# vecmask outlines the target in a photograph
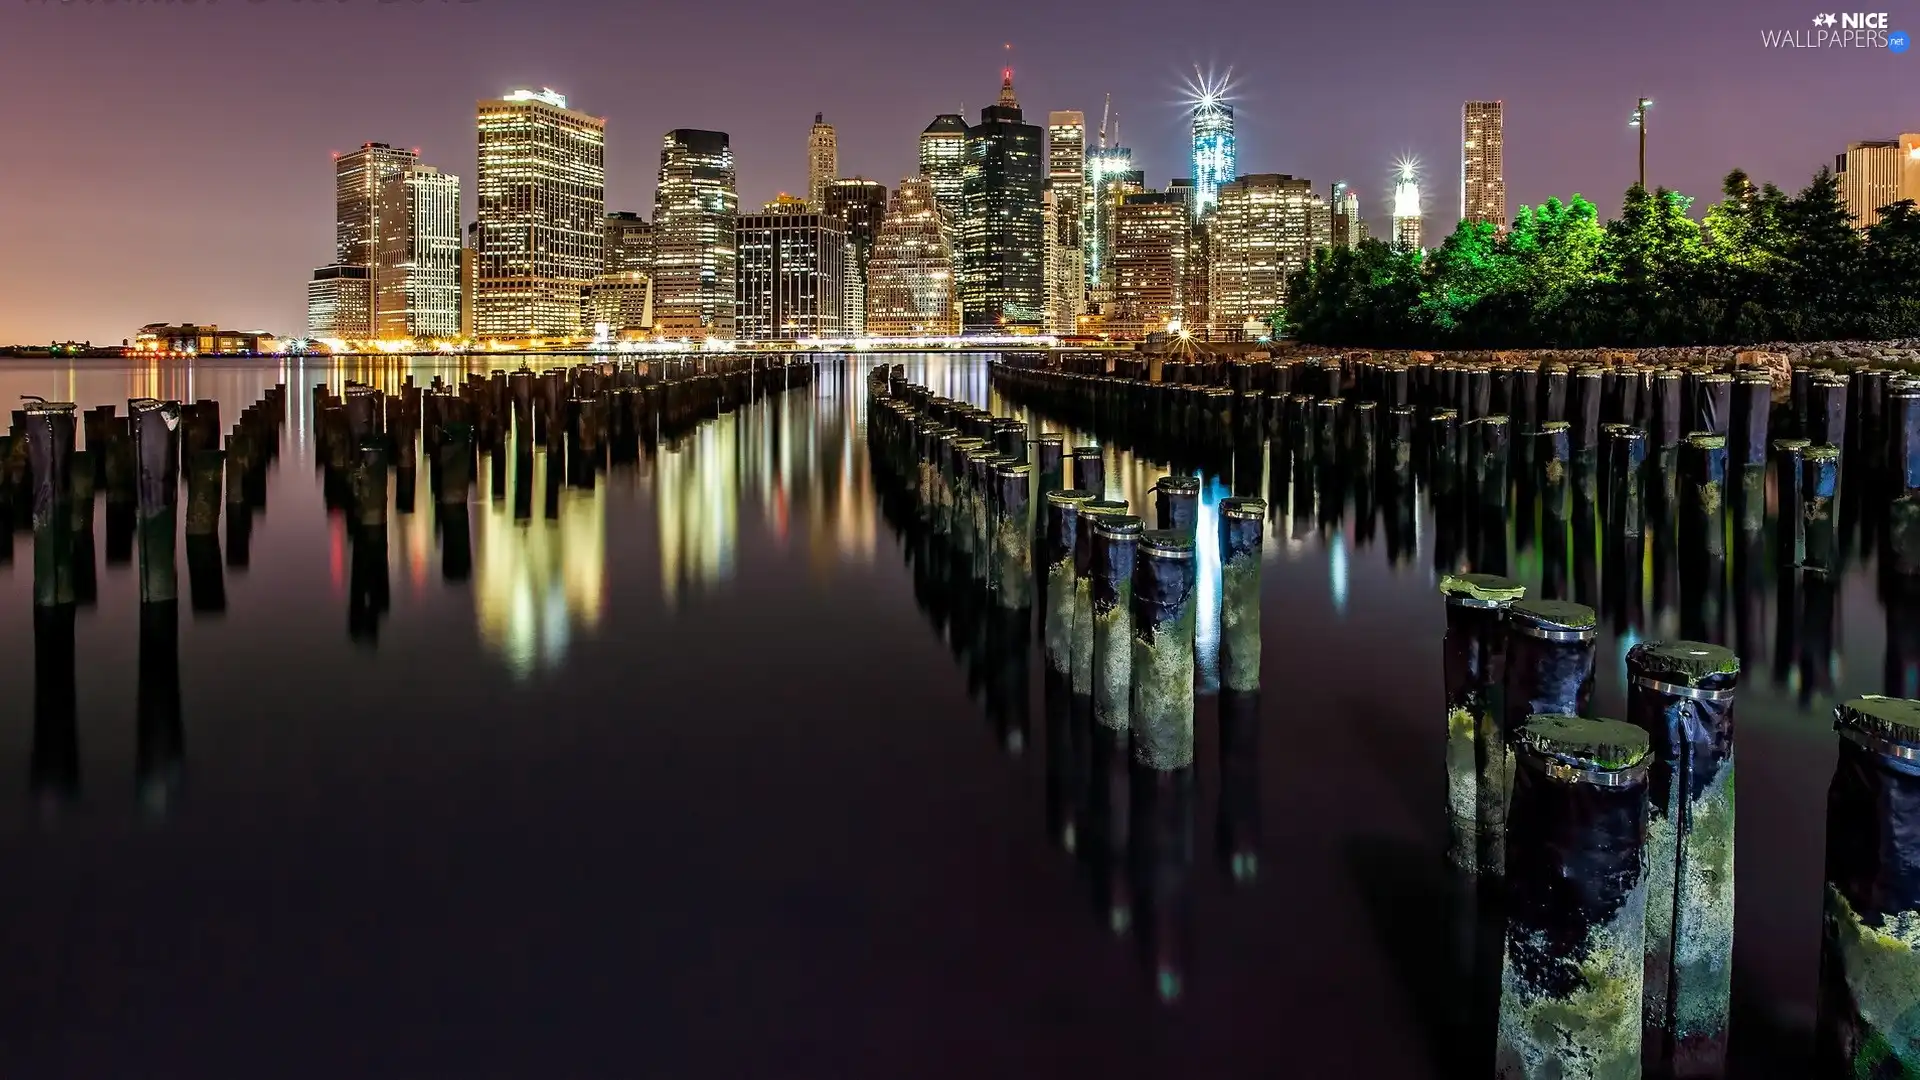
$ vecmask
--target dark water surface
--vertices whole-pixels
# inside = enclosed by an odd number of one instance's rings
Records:
[[[865,445],[866,361],[828,358],[816,384],[721,417],[649,459],[562,494],[557,517],[517,522],[481,459],[472,503],[472,579],[446,582],[428,513],[390,515],[387,570],[391,604],[372,633],[348,633],[353,571],[344,519],[328,514],[313,461],[311,385],[458,375],[458,361],[376,364],[11,365],[0,369],[0,401],[30,392],[87,406],[141,396],[220,399],[227,423],[274,382],[288,383],[289,415],[246,567],[226,570],[224,614],[179,614],[180,781],[169,799],[142,784],[138,579],[133,564],[99,565],[98,603],[78,613],[75,730],[35,732],[31,533],[0,568],[0,920],[0,1077],[1441,1076],[1454,983],[1445,960],[1440,566],[1473,566],[1423,501],[1405,552],[1328,491],[1289,487],[1265,541],[1263,697],[1256,743],[1224,753],[1213,695],[1199,702],[1196,792],[1156,878],[1163,899],[1147,924],[1116,919],[1049,800],[1068,768],[1044,705],[1036,634],[1025,708],[995,710],[943,632],[954,599],[916,585],[901,521],[885,512]],[[1763,568],[1729,557],[1732,580],[1713,618],[1683,609],[1671,575],[1646,574],[1638,630],[1613,617],[1603,556],[1571,558],[1569,595],[1603,609],[1597,710],[1622,715],[1624,651],[1636,640],[1707,630],[1740,649],[1738,895],[1733,1034],[1736,1075],[1799,1075],[1811,1041],[1833,701],[1864,692],[1911,693],[1873,559],[1855,554],[1836,588],[1781,588],[1769,551]],[[907,357],[914,379],[1000,410],[981,356]],[[77,736],[79,791],[66,800],[33,791],[36,742]],[[1109,493],[1144,508],[1164,467],[1109,450]],[[1549,568],[1508,533],[1505,569],[1537,588]],[[1220,583],[1202,554],[1201,652],[1211,644]],[[1202,539],[1233,479],[1215,475],[1203,486]]]

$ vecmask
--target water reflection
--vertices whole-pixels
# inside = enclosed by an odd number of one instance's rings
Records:
[[[586,489],[553,487],[553,514],[535,517],[530,510],[536,493],[545,493],[563,468],[545,450],[519,455],[515,467],[507,469],[490,460],[484,463],[489,490],[503,490],[501,497],[478,503],[472,508],[478,553],[474,608],[482,640],[519,677],[555,668],[563,662],[574,634],[595,632],[606,604],[606,521],[609,492],[606,484]],[[662,477],[670,473],[663,457]],[[663,563],[668,559],[663,541]]]

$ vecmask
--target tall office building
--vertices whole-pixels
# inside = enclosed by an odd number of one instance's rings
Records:
[[[336,156],[334,160],[336,188],[336,246],[335,263],[373,266],[376,257],[378,230],[377,220],[379,195],[383,184],[401,171],[419,163],[417,151],[394,148],[386,143],[369,142],[354,151]]]
[[[1321,203],[1309,181],[1282,174],[1249,174],[1221,186],[1209,226],[1209,279],[1210,321],[1216,332],[1231,334],[1259,331],[1285,306],[1288,276],[1306,265],[1312,251],[1314,208]]]
[[[736,339],[748,341],[788,340],[841,336],[845,331],[843,318],[848,250],[844,226],[838,217],[817,211],[804,201],[783,195],[758,213],[738,215],[734,241],[738,257]]]
[[[603,273],[612,274],[631,272],[652,273],[655,244],[653,225],[642,215],[631,212],[609,212],[606,216]]]
[[[1211,226],[1208,218],[1193,223],[1188,248],[1181,298],[1182,306],[1181,317],[1183,330],[1202,340],[1211,340],[1213,329],[1210,299],[1211,241]]]
[[[969,331],[1001,332],[1046,325],[1045,245],[1042,227],[1043,133],[1039,127],[1025,123],[1012,84],[1012,70],[1006,69],[998,101],[982,110],[980,123],[967,130],[962,214],[960,220],[960,290],[964,326]]]
[[[1085,268],[1088,288],[1103,300],[1111,287],[1111,274],[1107,253],[1112,241],[1112,209],[1124,194],[1139,190],[1144,177],[1143,171],[1134,168],[1131,148],[1105,145],[1087,151],[1085,205],[1082,231]]]
[[[652,283],[647,274],[641,271],[609,272],[596,278],[587,295],[587,310],[585,317],[597,336],[603,326],[609,338],[641,336],[652,328]]]
[[[843,307],[844,331],[851,336],[865,333],[866,290],[873,245],[884,220],[888,195],[886,187],[876,181],[855,177],[835,180],[827,187],[824,205],[826,212],[840,221],[846,234],[850,259],[846,274],[846,295]]]
[[[868,334],[891,337],[916,336],[950,336],[960,333],[959,307],[952,245],[929,178],[923,175],[903,179],[893,194],[869,263],[866,325]]]
[[[1346,181],[1340,181],[1333,184],[1330,202],[1331,233],[1329,246],[1337,248],[1357,246],[1364,235],[1364,224],[1361,220],[1357,195]]]
[[[1194,106],[1191,124],[1191,167],[1195,195],[1192,210],[1195,217],[1204,215],[1216,204],[1219,186],[1234,180],[1237,174],[1237,158],[1232,107],[1210,90]]]
[[[1856,227],[1863,229],[1878,221],[1881,208],[1906,199],[1920,200],[1920,134],[1903,134],[1895,141],[1852,142],[1845,153],[1836,156],[1835,170],[1841,196]]]
[[[940,114],[924,129],[919,140],[919,173],[929,179],[938,208],[945,214],[951,227],[956,227],[962,211],[966,153],[967,124],[960,114]]]
[[[1069,255],[1070,250],[1061,240],[1058,227],[1058,214],[1055,191],[1049,181],[1042,192],[1042,221],[1044,252],[1044,273],[1047,289],[1045,328],[1049,333],[1060,334],[1075,332],[1078,314],[1074,299],[1083,290],[1073,272],[1076,260]]]
[[[1108,331],[1115,337],[1140,338],[1150,333],[1168,331],[1183,315],[1182,299],[1192,222],[1188,201],[1178,193],[1148,192],[1125,196],[1114,211],[1114,239],[1111,258],[1114,271],[1114,299],[1106,320]]]
[[[1082,234],[1086,203],[1086,121],[1082,111],[1053,111],[1048,117],[1048,181],[1054,205],[1053,239],[1060,249],[1055,255],[1057,265],[1049,270],[1050,287],[1055,297],[1050,303],[1055,332],[1070,332],[1084,308],[1085,272]],[[1068,278],[1078,283],[1071,291],[1064,286]]]
[[[364,340],[373,337],[369,314],[372,310],[370,268],[360,264],[333,264],[314,270],[307,287],[307,336],[316,339]]]
[[[433,167],[415,165],[385,180],[379,197],[377,258],[373,278],[376,336],[383,339],[455,338],[461,331],[461,262],[462,240],[459,179]]]
[[[1394,192],[1393,215],[1393,242],[1397,245],[1413,249],[1421,247],[1421,198],[1416,170],[1412,162],[1402,162],[1397,166]]]
[[[1503,102],[1497,101],[1465,101],[1462,112],[1461,191],[1461,220],[1476,223],[1487,223],[1504,230],[1508,226],[1504,178],[1504,161]]]
[[[518,89],[500,98],[479,101],[477,202],[480,238],[474,325],[479,336],[574,336],[582,333],[581,295],[604,268],[605,196],[605,119],[567,108],[567,98],[552,91]]]
[[[838,176],[837,139],[834,127],[824,122],[823,114],[817,112],[810,132],[808,146],[809,174],[808,201],[817,212],[824,208],[828,188]]]
[[[654,315],[657,329],[666,336],[728,339],[735,336],[736,278],[735,224],[738,210],[734,159],[727,133],[692,129],[677,129],[665,133],[655,203]]]

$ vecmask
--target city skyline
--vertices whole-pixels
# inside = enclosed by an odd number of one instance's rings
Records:
[[[1221,36],[1200,27],[1254,15],[1252,4],[1216,3],[1194,30],[1146,45],[1123,34],[1124,17],[1080,26],[1055,13],[992,9],[999,29],[934,51],[920,47],[928,17],[907,14],[878,27],[860,62],[799,71],[776,88],[750,78],[707,80],[694,98],[669,92],[703,73],[695,56],[617,70],[579,57],[576,41],[691,32],[700,10],[680,4],[640,13],[582,0],[556,0],[535,12],[508,5],[347,5],[321,13],[286,4],[129,12],[35,4],[9,12],[3,66],[16,86],[61,85],[59,95],[24,95],[15,127],[26,143],[46,147],[68,167],[54,186],[30,159],[0,163],[13,191],[46,191],[47,211],[0,213],[0,246],[14,256],[0,272],[0,342],[76,337],[115,342],[144,322],[192,319],[290,332],[304,323],[297,282],[325,263],[336,222],[318,208],[331,198],[326,156],[375,140],[412,148],[453,175],[473,176],[472,103],[517,85],[554,86],[585,112],[608,118],[607,209],[648,210],[661,133],[682,126],[728,131],[740,158],[740,199],[746,206],[805,186],[798,140],[816,111],[835,117],[842,174],[892,180],[914,173],[915,139],[932,115],[987,105],[1008,39],[1030,118],[1070,109],[1092,115],[1110,91],[1152,188],[1184,174],[1190,139],[1179,87],[1195,60],[1221,59]],[[1506,100],[1508,210],[1579,191],[1611,214],[1634,173],[1633,137],[1618,118],[1638,93],[1660,99],[1660,122],[1649,137],[1649,179],[1708,200],[1731,167],[1794,189],[1854,141],[1891,138],[1915,125],[1900,109],[1904,57],[1865,53],[1806,55],[1762,51],[1743,31],[1793,22],[1784,4],[1756,12],[1727,5],[1665,16],[1658,41],[1566,13],[1521,15],[1517,4],[1474,4],[1485,25],[1500,25],[1500,47],[1472,62],[1406,64],[1354,78],[1351,58],[1310,56],[1284,74],[1241,66],[1235,103],[1241,174],[1269,171],[1353,183],[1376,234],[1384,232],[1391,160],[1405,152],[1436,163],[1456,157],[1462,100]],[[228,70],[168,70],[168,94],[128,93],[132,80],[153,78],[147,57],[190,47],[261,51],[291,40],[335,59],[348,75],[320,96],[271,87],[243,91]],[[1369,25],[1379,47],[1430,53],[1459,43],[1459,18],[1395,2],[1306,15],[1301,27]],[[143,235],[143,251],[177,252],[167,274],[115,254],[127,235]],[[829,39],[825,31],[803,30],[737,63]],[[1332,82],[1340,88],[1332,103],[1311,104],[1301,87]],[[207,132],[200,140],[151,140],[152,130]],[[1577,40],[1582,63],[1569,70],[1565,42]],[[422,60],[418,53],[429,41],[456,44]],[[1451,229],[1429,209],[1429,232]],[[97,288],[71,288],[84,274]]]

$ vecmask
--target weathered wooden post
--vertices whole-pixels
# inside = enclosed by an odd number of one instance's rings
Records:
[[[1908,1077],[1920,1075],[1920,1029],[1915,1020],[1915,987],[1920,985],[1920,873],[1920,835],[1912,828],[1920,813],[1920,701],[1870,696],[1851,700],[1834,709],[1840,747],[1827,799],[1825,896],[1813,1075],[1821,1080],[1862,1077]]]
[[[1157,526],[1161,531],[1176,531],[1191,537],[1197,528],[1200,482],[1195,477],[1170,475],[1159,478],[1154,489]]]
[[[1080,446],[1073,450],[1073,486],[1090,494],[1094,500],[1104,500],[1106,487],[1103,450],[1098,446]]]
[[[139,398],[129,403],[136,460],[136,481],[142,603],[168,602],[177,599],[177,571],[175,561],[179,456],[178,446],[179,404]]]
[[[37,607],[71,606],[76,601],[73,559],[73,460],[75,433],[74,404],[36,399],[28,404],[21,426],[32,484],[31,521],[34,538],[34,602]]]
[[[1138,542],[1144,530],[1140,518],[1123,512],[1098,515],[1093,524],[1091,601],[1092,611],[1092,666],[1094,718],[1097,725],[1123,735],[1130,729],[1133,651],[1133,586]]]
[[[225,610],[224,572],[218,540],[219,517],[223,501],[224,454],[217,448],[205,447],[192,453],[188,460],[187,492],[188,502],[185,526],[185,537],[191,608],[196,613],[217,613]],[[211,437],[217,443],[217,432]]]
[[[1902,387],[1888,391],[1883,421],[1887,436],[1885,470],[1890,501],[1886,519],[1885,545],[1889,566],[1895,573],[1905,576],[1920,575],[1920,390]]]
[[[1802,454],[1801,497],[1802,526],[1801,565],[1808,569],[1829,573],[1838,572],[1840,551],[1836,538],[1838,479],[1840,452],[1839,446],[1821,444],[1807,447]]]
[[[1647,451],[1647,441],[1644,433],[1627,427],[1615,432],[1610,447],[1609,516],[1615,534],[1621,537],[1639,537],[1643,535],[1644,523],[1642,487]]]
[[[1725,436],[1702,432],[1689,434],[1683,449],[1683,472],[1686,484],[1683,501],[1683,524],[1690,536],[1683,541],[1693,550],[1705,552],[1708,556],[1724,558],[1725,552],[1724,510],[1726,494],[1727,449]]]
[[[1091,500],[1087,492],[1075,489],[1047,491],[1044,518],[1046,590],[1044,600],[1045,654],[1049,675],[1067,686],[1071,685],[1072,665],[1075,648],[1074,630],[1077,584],[1076,553],[1084,509]]]
[[[1183,768],[1193,763],[1195,584],[1195,545],[1190,535],[1174,529],[1142,533],[1137,544],[1132,603],[1133,635],[1129,716],[1135,762],[1157,771]]]
[[[1517,731],[1518,750],[1508,848],[1506,939],[1494,1071],[1503,1080],[1629,1080],[1640,1076],[1641,1032],[1639,1018],[1644,976],[1648,747],[1645,732],[1622,722],[1538,714]]]
[[[1031,466],[1021,462],[1006,460],[1003,455],[994,469],[996,501],[993,506],[994,561],[992,580],[999,606],[1008,609],[1028,610],[1032,603],[1033,575],[1029,493]]]
[[[1438,587],[1446,602],[1447,625],[1443,664],[1447,714],[1445,755],[1449,814],[1448,860],[1457,869],[1471,875],[1477,870],[1479,845],[1477,825],[1478,820],[1503,820],[1497,807],[1481,808],[1483,799],[1505,803],[1504,787],[1483,788],[1478,784],[1481,768],[1477,747],[1483,739],[1498,741],[1499,716],[1495,711],[1495,693],[1500,684],[1506,636],[1504,622],[1506,607],[1525,597],[1525,587],[1518,582],[1494,575],[1472,574],[1443,576]]]
[[[1220,687],[1225,692],[1245,694],[1259,690],[1260,683],[1261,647],[1260,624],[1261,562],[1267,504],[1260,498],[1234,497],[1222,501],[1219,507],[1219,556],[1221,563],[1221,589],[1219,639]]]
[[[1507,802],[1513,775],[1512,739],[1530,715],[1578,715],[1587,712],[1593,685],[1598,616],[1587,606],[1562,600],[1523,599],[1512,602],[1507,608],[1501,722],[1476,745],[1482,794],[1478,827],[1480,872],[1497,877],[1505,873],[1504,848]]]

